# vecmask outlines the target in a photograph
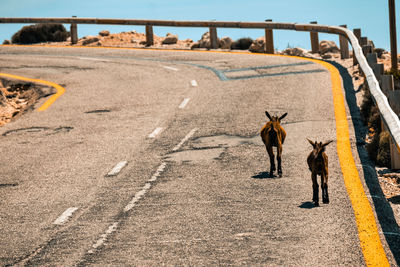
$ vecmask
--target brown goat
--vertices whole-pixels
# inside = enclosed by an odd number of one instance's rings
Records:
[[[321,183],[322,197],[323,203],[327,204],[329,203],[328,186],[328,157],[324,151],[326,146],[333,141],[329,141],[325,143],[314,141],[316,142],[310,141],[312,140],[307,139],[313,147],[312,151],[307,158],[307,162],[310,170],[312,172],[311,176],[313,185],[313,201],[315,206],[319,206],[319,190],[318,186],[317,175],[321,175]]]
[[[265,111],[266,116],[271,120],[265,124],[261,130],[261,136],[262,140],[266,147],[270,160],[270,172],[269,174],[271,178],[275,169],[276,171],[273,147],[277,147],[277,155],[278,173],[279,177],[282,177],[281,159],[282,153],[282,146],[286,138],[286,134],[285,130],[281,127],[280,123],[283,118],[286,117],[287,113],[283,114],[281,117],[275,116],[271,117],[269,113]]]

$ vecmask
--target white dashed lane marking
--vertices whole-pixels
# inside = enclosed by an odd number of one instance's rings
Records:
[[[103,61],[108,62],[111,61],[107,59],[95,58],[81,57],[78,57],[78,59],[84,60],[99,61]]]
[[[114,176],[118,175],[121,170],[126,166],[127,162],[128,161],[122,161],[118,163],[107,175],[108,177],[113,176]]]
[[[163,129],[162,127],[159,127],[155,129],[148,137],[150,138],[154,138],[159,134],[160,134]]]
[[[190,100],[190,98],[185,98],[179,106],[180,109],[186,108],[185,107],[188,103]]]
[[[76,207],[70,207],[59,217],[53,222],[53,224],[60,225],[64,224],[72,215],[78,208]]]
[[[123,212],[129,212],[133,208],[134,208],[137,203],[151,188],[153,183],[156,181],[166,168],[167,164],[166,162],[162,162],[152,176],[147,181],[141,190],[136,193],[132,199],[124,208]],[[119,225],[119,222],[113,222],[108,228],[92,246],[92,247],[88,252],[88,254],[94,254],[99,247],[103,246],[111,234],[116,231]],[[178,150],[197,130],[196,128],[190,131],[173,150]]]
[[[193,134],[197,131],[197,128],[192,129],[184,138],[183,138],[179,144],[175,146],[172,150],[175,151],[179,150],[184,143],[190,138],[194,135]]]
[[[113,222],[115,223],[111,224],[105,233],[101,235],[100,239],[94,244],[92,246],[93,249],[90,249],[88,252],[89,254],[93,254],[96,250],[96,249],[104,244],[108,237],[109,236],[114,232],[115,232],[119,224],[118,222]]]
[[[191,83],[191,84],[193,87],[197,87],[198,85],[197,81],[196,80],[192,80]]]
[[[174,71],[178,71],[178,69],[173,67],[167,66],[162,66],[166,69],[173,70]]]

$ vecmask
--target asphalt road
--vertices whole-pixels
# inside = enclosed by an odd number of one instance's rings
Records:
[[[258,55],[196,52],[73,48],[56,48],[0,47],[0,71],[54,82],[65,87],[66,92],[44,112],[33,111],[0,129],[0,185],[0,265],[59,266],[223,266],[228,265],[271,266],[365,266],[353,210],[343,180],[336,149],[336,129],[331,87],[330,73],[320,65],[295,58]],[[312,204],[312,185],[306,159],[311,147],[306,138],[320,141],[335,140],[328,147],[330,204],[315,208]],[[287,133],[282,162],[283,178],[268,177],[269,159],[258,133],[266,121],[265,110],[272,114],[289,113],[282,123]],[[396,265],[391,250],[381,235],[390,263]],[[350,128],[353,153],[357,155],[355,133]],[[116,166],[122,167],[113,176],[108,175]],[[362,173],[361,162],[356,155],[356,163]],[[47,100],[42,98],[36,109]]]

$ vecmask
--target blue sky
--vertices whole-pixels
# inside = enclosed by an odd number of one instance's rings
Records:
[[[377,47],[390,49],[388,14],[388,0],[337,0],[333,1],[323,0],[250,0],[245,1],[233,0],[226,1],[216,0],[122,0],[0,0],[0,17],[70,17],[74,15],[81,17],[146,19],[175,20],[206,20],[229,21],[252,21],[257,22],[272,18],[274,22],[307,23],[317,20],[319,24],[330,25],[338,25],[347,24],[348,28],[362,28],[362,35],[371,38]],[[305,32],[283,31],[274,31],[274,38],[275,48],[282,50],[289,46],[293,47],[297,46],[310,49],[309,34]],[[144,32],[144,27],[138,26],[78,25],[78,36],[95,35],[101,30],[106,29],[113,33],[117,32],[135,30],[139,32]],[[163,37],[167,32],[176,33],[180,39],[192,38],[196,42],[208,28],[176,28],[154,27],[154,33]],[[218,37],[228,36],[234,39],[245,37],[257,38],[264,34],[263,30],[235,29],[218,29]],[[0,42],[10,37],[24,25],[20,24],[0,24]],[[320,34],[320,40],[327,39],[339,43],[336,35]],[[396,3],[397,21],[400,22],[400,3]],[[65,25],[68,30],[70,25]],[[400,29],[398,22],[396,27]]]

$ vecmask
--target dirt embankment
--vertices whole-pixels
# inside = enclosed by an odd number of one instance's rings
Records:
[[[33,110],[35,103],[42,97],[49,96],[47,95],[52,94],[52,92],[31,83],[23,83],[14,81],[2,80],[0,78],[0,127],[19,117],[23,114],[30,110]]]

